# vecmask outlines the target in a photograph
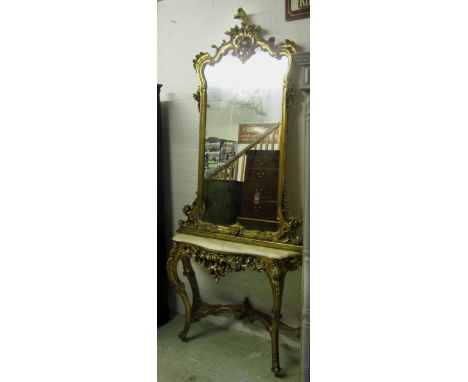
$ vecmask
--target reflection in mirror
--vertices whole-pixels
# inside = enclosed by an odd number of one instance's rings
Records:
[[[278,177],[280,137],[280,126],[283,113],[283,88],[289,65],[287,57],[275,58],[257,47],[254,55],[244,63],[238,58],[229,54],[225,56],[216,65],[206,65],[204,73],[207,86],[206,126],[204,168],[204,211],[203,220],[210,223],[222,225],[230,225],[237,222],[246,228],[276,230],[278,226],[277,212],[278,202]]]

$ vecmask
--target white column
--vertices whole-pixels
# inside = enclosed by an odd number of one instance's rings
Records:
[[[302,371],[301,382],[307,382],[310,380],[310,298],[309,294],[310,289],[309,276],[310,268],[309,270],[310,242],[309,224],[310,188],[309,184],[310,180],[310,171],[309,167],[310,157],[310,134],[309,129],[310,123],[309,100],[308,96],[306,101],[305,144],[306,145],[304,158],[305,162],[305,167],[306,178],[304,190],[305,200],[304,205],[305,209],[304,216],[303,260],[302,264],[303,276],[303,302],[301,344],[301,359]]]
[[[309,184],[310,180],[309,172],[310,144],[309,145],[310,134],[309,130],[310,122],[310,113],[309,102],[310,88],[309,77],[310,63],[309,52],[299,53],[294,55],[294,62],[299,68],[299,76],[295,84],[297,89],[303,91],[305,96],[305,115],[303,120],[304,126],[304,168],[305,173],[304,192],[304,199],[303,250],[302,275],[303,281],[302,296],[303,310],[302,308],[301,351],[301,382],[310,382],[310,295],[309,291],[310,287],[309,276],[310,236],[309,231],[309,216],[310,188]]]

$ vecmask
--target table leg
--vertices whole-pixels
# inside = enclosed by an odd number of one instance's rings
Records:
[[[283,265],[279,262],[274,261],[268,265],[266,272],[269,278],[271,284],[273,297],[272,317],[270,331],[272,347],[272,370],[277,378],[281,369],[279,362],[279,329],[281,318],[281,307],[284,282],[286,271]]]
[[[195,273],[192,267],[190,257],[183,257],[182,260],[183,268],[183,272],[184,276],[188,279],[191,287],[192,293],[192,305],[191,312],[193,317],[196,310],[201,306],[202,302],[198,285],[196,278]]]
[[[184,285],[177,275],[177,265],[182,258],[183,264],[187,263],[185,258],[186,254],[182,251],[182,247],[179,243],[175,242],[173,247],[169,254],[167,262],[167,271],[169,279],[174,288],[181,298],[184,304],[185,310],[185,324],[183,329],[179,334],[179,338],[184,341],[186,341],[188,331],[190,327],[191,319],[191,310],[190,301],[186,291]],[[189,282],[193,283],[192,282],[189,277]]]

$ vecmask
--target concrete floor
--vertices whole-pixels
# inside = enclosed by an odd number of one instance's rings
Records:
[[[188,342],[182,342],[177,336],[184,324],[184,317],[176,316],[169,322],[158,329],[157,360],[157,366],[158,382],[216,382],[229,381],[244,382],[289,381],[300,382],[300,350],[280,342],[280,364],[282,369],[280,378],[275,378],[271,369],[271,343],[265,339],[234,331],[201,321],[192,324],[189,333],[189,338]]]

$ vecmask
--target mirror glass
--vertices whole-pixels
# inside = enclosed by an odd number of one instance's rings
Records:
[[[239,223],[247,229],[277,230],[278,225],[277,217],[278,199],[278,185],[280,136],[283,105],[283,86],[289,65],[287,57],[275,58],[258,48],[254,54],[244,63],[237,57],[227,54],[218,63],[204,67],[207,88],[204,170],[204,204],[203,221],[219,225],[228,225]]]

